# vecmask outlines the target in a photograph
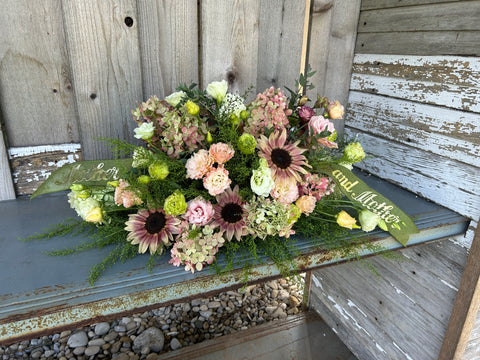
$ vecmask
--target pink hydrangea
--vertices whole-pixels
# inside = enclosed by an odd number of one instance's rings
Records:
[[[271,190],[270,195],[277,201],[282,204],[287,205],[293,203],[299,196],[298,187],[295,178],[288,178],[281,181],[276,181],[273,189]]]
[[[283,92],[272,87],[257,95],[256,99],[252,103],[250,107],[251,117],[248,121],[245,127],[245,132],[255,136],[263,134],[265,128],[272,129],[270,128],[280,131],[289,126],[288,116],[292,114],[292,110],[288,108],[287,99]]]
[[[143,201],[137,196],[135,192],[131,190],[126,189],[131,185],[123,180],[119,180],[119,185],[115,189],[114,198],[115,204],[119,206],[123,205],[126,209],[133,206],[142,204]]]
[[[297,199],[295,204],[299,209],[301,212],[307,215],[311,214],[314,210],[315,209],[316,199],[314,196],[308,195],[303,195]]]
[[[231,182],[228,171],[222,167],[217,168],[212,168],[207,174],[203,180],[203,185],[208,191],[210,195],[215,196],[220,194],[224,192],[230,186]]]
[[[222,164],[226,162],[231,159],[234,155],[234,149],[228,144],[223,143],[219,142],[221,143],[212,144],[210,147],[209,152],[210,154],[214,159],[217,163]]]
[[[201,149],[191,157],[187,161],[185,166],[186,166],[187,173],[186,177],[192,179],[200,179],[208,173],[212,168],[213,162],[214,164],[214,159],[207,150]]]
[[[187,210],[184,216],[188,221],[189,223],[203,226],[209,223],[213,219],[214,211],[213,205],[209,202],[205,200],[201,197],[198,197],[193,200],[189,201]]]

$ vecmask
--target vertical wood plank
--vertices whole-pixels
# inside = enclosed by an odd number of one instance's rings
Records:
[[[477,315],[480,307],[480,228],[477,228],[467,260],[466,264],[449,322],[440,353],[439,360],[458,360],[462,359]]]
[[[139,0],[137,5],[138,11],[138,21],[140,41],[144,96],[148,98],[152,95],[156,95],[160,98],[167,96],[174,91],[177,86],[182,83],[188,84],[192,82],[198,83],[198,35],[197,1],[193,0]]]
[[[311,66],[317,73],[312,80],[316,87],[310,97],[315,97],[315,92],[332,100],[338,100],[346,107],[348,97],[355,45],[357,27],[360,10],[360,0],[338,0],[334,1],[318,0],[314,2],[309,57],[309,62]],[[343,131],[344,121],[334,121],[338,133]]]
[[[138,34],[138,22],[135,0],[106,1],[84,0],[86,1],[62,0],[68,49],[73,73],[80,128],[82,135],[83,154],[85,159],[110,158],[111,154],[106,144],[95,139],[101,137],[112,137],[134,142],[133,131],[136,125],[132,118],[131,111],[142,98],[142,82]]]
[[[0,103],[10,146],[22,146],[79,142],[79,135],[71,79],[63,30],[61,4],[59,0],[47,0],[33,3],[28,0],[3,0],[0,16]]]
[[[228,80],[229,86],[229,91],[242,93],[251,85],[256,86],[258,57],[259,17],[260,1],[254,0],[227,0],[223,1],[205,0],[201,2],[201,61],[202,65],[201,72],[201,85],[204,89],[212,81]]]
[[[302,61],[302,54],[303,36],[306,8],[310,0],[305,1],[291,0],[269,0],[260,2],[260,14],[258,48],[257,85],[257,90],[261,91],[272,86],[283,88],[288,87],[293,90],[295,85],[295,80],[299,77]]]
[[[15,193],[9,163],[7,151],[5,145],[3,132],[0,126],[0,201],[9,200],[15,198]]]

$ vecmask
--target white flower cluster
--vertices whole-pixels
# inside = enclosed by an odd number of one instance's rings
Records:
[[[235,115],[239,120],[241,112],[246,110],[246,107],[244,103],[245,100],[240,96],[236,94],[229,93],[225,95],[222,104],[219,110],[219,116],[223,121],[228,120],[231,115]]]

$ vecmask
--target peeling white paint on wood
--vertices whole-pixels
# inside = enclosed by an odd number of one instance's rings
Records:
[[[61,144],[59,145],[47,145],[27,147],[17,147],[8,149],[12,169],[12,173],[15,187],[18,195],[31,195],[45,179],[55,170],[66,164],[81,160],[81,144]]]

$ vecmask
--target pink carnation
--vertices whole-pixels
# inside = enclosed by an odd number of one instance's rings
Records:
[[[313,212],[315,208],[316,200],[317,199],[313,196],[307,195],[303,195],[297,199],[296,203],[295,203],[301,212],[307,215]]]
[[[200,179],[210,171],[214,162],[214,158],[211,156],[207,150],[201,149],[190,158],[187,160],[186,164],[187,174],[187,178],[196,179]]]
[[[312,116],[309,122],[310,135],[313,130],[313,134],[319,134],[326,130],[332,133],[335,131],[334,124],[322,116]],[[336,143],[331,141],[325,137],[317,139],[317,142],[321,145],[325,146],[329,148],[336,148],[338,147]]]
[[[211,145],[209,151],[210,155],[213,156],[214,159],[217,163],[222,164],[231,159],[234,155],[234,150],[230,145],[223,143],[217,143]]]
[[[188,207],[186,212],[184,215],[186,219],[187,219],[189,223],[203,226],[209,223],[213,217],[214,213],[213,205],[209,202],[200,197],[195,198],[195,199],[188,202]]]
[[[126,208],[136,205],[142,204],[142,200],[136,195],[134,191],[130,190],[125,190],[131,185],[123,180],[119,180],[119,185],[115,189],[114,200],[116,205],[120,206],[122,205]]]
[[[299,196],[298,187],[295,178],[288,178],[281,181],[276,181],[273,188],[270,193],[273,198],[280,203],[286,205],[293,203]]]
[[[217,168],[212,168],[207,174],[203,180],[204,187],[207,189],[210,195],[215,196],[220,194],[224,192],[230,186],[231,182],[228,171],[222,167]]]

